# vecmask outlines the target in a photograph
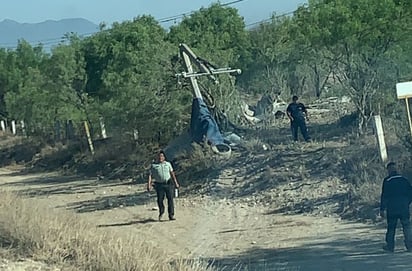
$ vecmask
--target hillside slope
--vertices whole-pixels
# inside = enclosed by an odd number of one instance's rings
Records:
[[[96,235],[101,231],[109,231],[123,239],[133,235],[151,243],[157,249],[166,251],[172,261],[177,258],[202,259],[220,270],[410,270],[409,254],[403,253],[402,240],[398,234],[396,255],[386,255],[380,250],[384,239],[384,222],[377,217],[378,196],[383,172],[374,136],[370,133],[359,139],[353,132],[353,125],[336,112],[324,111],[328,114],[313,114],[309,126],[313,143],[291,143],[287,119],[278,119],[270,128],[247,129],[242,133],[243,143],[234,147],[230,159],[211,155],[208,151],[195,148],[193,153],[180,156],[177,161],[177,174],[182,185],[180,197],[176,199],[176,221],[157,222],[155,194],[146,192],[146,175],[141,175],[112,179],[105,176],[86,177],[74,176],[64,176],[59,172],[42,172],[30,171],[20,166],[15,167],[5,166],[0,173],[0,185],[2,189],[16,191],[55,208],[73,212],[96,226]]]

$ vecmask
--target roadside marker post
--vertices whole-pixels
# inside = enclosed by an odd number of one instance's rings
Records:
[[[1,130],[4,132],[6,132],[6,124],[4,120],[1,120],[0,122]]]
[[[17,121],[13,120],[11,122],[11,130],[13,135],[16,135],[17,131],[16,128],[16,122]]]
[[[100,117],[99,120],[101,131],[101,135],[104,140],[105,138],[106,140],[107,136],[105,125],[103,118],[104,117]]]
[[[382,120],[380,115],[375,115],[374,117],[374,121],[376,133],[377,136],[380,153],[381,159],[383,163],[386,163],[388,158],[387,153],[384,135],[383,129]]]
[[[90,150],[93,156],[95,154],[94,149],[93,143],[90,132],[89,125],[88,127],[88,122],[86,121],[84,121],[84,126],[88,142]]]

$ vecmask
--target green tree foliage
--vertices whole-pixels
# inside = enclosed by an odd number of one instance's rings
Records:
[[[10,117],[25,121],[29,132],[33,132],[40,135],[51,133],[50,129],[56,121],[79,120],[84,118],[83,113],[75,87],[76,83],[82,75],[82,69],[84,78],[84,64],[78,56],[78,51],[74,45],[67,46],[63,45],[57,47],[53,50],[51,55],[44,54],[40,47],[33,48],[25,42],[20,42],[16,52],[11,53],[14,58],[15,67],[20,78],[19,83],[15,88],[10,90],[6,95],[7,107]]]
[[[193,13],[167,32],[153,17],[143,16],[107,27],[102,24],[100,32],[83,40],[75,36],[68,35],[69,44],[62,44],[54,48],[50,54],[44,52],[41,46],[33,46],[21,40],[16,50],[0,50],[0,113],[3,117],[26,121],[32,131],[45,134],[55,121],[65,121],[70,119],[77,122],[87,119],[97,129],[100,116],[104,118],[109,133],[138,131],[141,139],[150,139],[161,133],[164,142],[188,126],[192,93],[188,80],[179,85],[174,75],[185,70],[178,56],[178,43],[186,43],[197,55],[219,68],[227,67],[242,68],[243,74],[237,82],[227,75],[218,76],[218,86],[204,78],[199,78],[200,87],[214,97],[217,107],[224,110],[231,117],[238,115],[239,105],[237,88],[242,88],[254,93],[287,94],[303,94],[320,97],[327,85],[340,90],[342,95],[349,95],[355,104],[359,115],[359,130],[363,131],[374,112],[388,113],[395,108],[394,86],[397,81],[410,81],[412,74],[412,52],[409,47],[411,40],[412,1],[406,0],[310,0],[309,5],[300,7],[292,16],[274,16],[270,22],[248,30],[237,10],[217,3]]]
[[[166,31],[152,17],[142,16],[130,21],[115,23],[111,29],[105,30],[86,40],[84,44],[84,53],[87,64],[86,68],[88,79],[86,91],[99,105],[99,114],[104,117],[109,127],[123,131],[132,132],[132,129],[138,129],[140,137],[149,138],[158,133],[167,133],[180,128],[175,126],[176,121],[185,109],[180,101],[181,95],[170,83],[169,77],[174,75],[171,59],[177,48],[173,48],[166,40]]]
[[[281,94],[287,92],[288,94],[291,92],[297,93],[300,83],[297,77],[299,61],[295,61],[293,46],[289,33],[289,26],[291,21],[289,17],[273,17],[270,23],[263,23],[257,27],[250,30],[251,48],[251,61],[247,64],[248,68],[242,76],[240,82],[244,89],[248,90],[248,92],[257,93]]]
[[[88,112],[88,104],[86,99],[85,90],[86,75],[85,72],[85,62],[80,50],[80,46],[78,38],[74,36],[71,39],[70,45],[62,45],[55,48],[52,52],[52,56],[43,62],[42,69],[44,74],[47,75],[47,87],[53,95],[50,96],[50,102],[56,106],[55,110],[56,114],[55,118],[62,121],[69,120],[80,121],[86,119]]]
[[[28,81],[29,74],[31,71],[39,66],[44,56],[42,52],[42,48],[40,46],[33,48],[24,40],[19,42],[18,46],[15,51],[2,49],[0,55],[0,99],[1,113],[4,118],[11,117],[17,117],[12,115],[14,115],[13,108],[6,104],[7,94],[11,93],[15,94],[19,92],[21,87],[24,87],[24,82]],[[19,110],[18,107],[16,104],[16,109]],[[13,111],[8,112],[10,108]]]
[[[216,67],[219,68],[229,67],[234,68],[246,68],[247,59],[250,58],[249,50],[250,42],[248,32],[246,31],[243,19],[234,8],[221,6],[220,4],[213,4],[207,8],[202,8],[198,11],[183,19],[179,25],[171,27],[170,31],[168,35],[168,39],[176,48],[181,43],[187,44],[195,53],[199,57],[206,60]],[[219,85],[215,85],[211,82],[204,78],[199,78],[200,85],[204,91],[212,95],[215,99],[217,107],[227,112],[232,117],[237,114],[240,108],[238,98],[237,91],[234,85],[235,81],[227,75],[222,75],[218,77]],[[184,71],[184,67],[180,66],[180,72]],[[189,86],[188,90],[191,91]]]
[[[7,113],[5,100],[5,96],[7,92],[16,87],[17,82],[12,79],[15,79],[13,75],[15,71],[14,66],[13,57],[9,54],[7,50],[3,49],[0,49],[0,117],[4,118],[7,117]]]
[[[9,84],[9,88],[5,94],[6,109],[8,113],[8,117],[18,120],[22,120],[30,125],[49,121],[48,111],[44,111],[43,109],[48,107],[47,94],[42,90],[45,82],[45,78],[40,69],[41,64],[45,56],[42,52],[42,47],[33,47],[24,40],[19,42],[16,50],[9,52],[7,64],[8,62],[10,72],[6,75],[10,81],[14,81],[14,84]]]
[[[382,93],[391,89],[394,83],[394,63],[389,57],[390,52],[405,33],[404,28],[408,24],[410,11],[405,10],[406,6],[406,1],[387,0],[383,1],[363,0],[316,0],[309,2],[309,7],[299,9],[295,17],[297,28],[304,37],[310,47],[321,50],[327,50],[327,55],[333,63],[337,63],[335,74],[346,90],[346,94],[350,96],[356,105],[359,115],[359,131],[362,132],[371,117],[378,110],[376,101]]]
[[[212,60],[216,65],[223,66],[232,65],[233,67],[244,62],[244,59],[248,57],[249,42],[248,33],[245,29],[245,25],[243,19],[235,8],[228,7],[224,7],[219,4],[213,4],[207,8],[202,8],[198,11],[183,19],[179,25],[170,27],[169,40],[176,46],[181,43],[185,43],[190,47],[196,50],[196,52],[204,58]]]
[[[306,28],[311,26],[306,17],[302,18],[297,22],[296,18],[283,15],[277,16],[273,15],[271,21],[262,23],[257,27],[250,30],[250,35],[252,46],[251,51],[252,57],[246,72],[241,78],[241,82],[242,87],[253,93],[269,93],[275,96],[280,94],[285,98],[289,99],[291,94],[305,94],[309,96],[315,96],[319,98],[334,67],[333,62],[330,61],[327,50],[324,50],[320,44],[310,44],[309,38],[302,29],[301,25],[305,19]],[[308,15],[307,8],[302,7],[295,13],[299,15],[303,14]]]

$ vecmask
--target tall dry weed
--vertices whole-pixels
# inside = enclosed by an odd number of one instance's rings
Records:
[[[190,261],[182,259],[171,259],[162,252],[155,249],[137,236],[131,236],[126,239],[118,237],[114,233],[100,229],[82,220],[74,214],[51,208],[32,199],[21,198],[9,192],[0,192],[0,240],[3,246],[11,247],[17,253],[24,256],[31,256],[36,259],[55,264],[74,266],[73,270],[138,271],[136,270],[159,271],[184,270],[191,271],[212,270],[200,261]]]
[[[183,152],[176,156],[176,160],[178,163],[180,178],[188,181],[191,180],[197,180],[200,176],[205,177],[208,173],[213,171],[219,164],[219,159],[213,152],[210,146],[205,145],[205,148],[198,144],[192,143],[190,151]]]
[[[382,182],[385,174],[381,164],[377,163],[373,160],[368,160],[366,156],[358,159],[354,159],[346,164],[347,168],[346,177],[350,184],[350,187],[348,197],[350,199],[348,203],[350,207],[348,213],[352,213],[352,218],[376,220],[377,212],[376,210],[379,204]]]

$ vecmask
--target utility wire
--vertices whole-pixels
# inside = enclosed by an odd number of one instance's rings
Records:
[[[50,48],[54,45],[67,41],[67,37],[62,37],[58,38],[54,38],[46,39],[38,41],[28,41],[28,43],[32,45],[36,45],[41,44],[45,48]],[[177,20],[190,15],[198,11],[191,11],[186,13],[165,17],[156,20],[160,23],[164,23]],[[256,25],[262,24],[271,21],[272,19],[290,15],[294,13],[294,11],[290,11],[270,18],[265,19],[255,22],[247,24],[246,27],[250,27]],[[0,43],[0,47],[8,49],[17,49],[15,43]],[[220,4],[220,6],[228,6],[242,2],[246,1],[248,0],[235,0],[230,2]],[[92,32],[80,34],[77,35],[82,38],[98,33],[100,31],[95,31],[97,32]]]
[[[186,16],[191,15],[198,11],[192,11],[181,14],[167,17],[166,17],[158,19],[159,23],[163,23],[173,21],[182,18]],[[220,6],[227,6],[235,4],[240,2],[247,1],[245,0],[237,0],[229,2],[220,4]]]
[[[36,41],[28,41],[29,44],[34,45],[42,44],[43,45],[50,45],[49,48],[53,45],[58,44],[61,42],[67,41],[67,37],[60,37],[58,38],[53,38]],[[187,12],[185,13],[172,16],[170,16],[158,19],[156,20],[160,23],[164,23],[177,20],[190,15],[196,12],[197,11],[190,11],[192,12]],[[0,43],[0,47],[2,47],[8,49],[15,49],[16,47],[15,43]],[[247,0],[236,0],[229,2],[220,4],[220,6],[227,6],[242,2]],[[96,32],[92,32],[88,33],[78,34],[78,36],[83,38],[94,34],[98,32],[97,30]]]
[[[273,19],[282,18],[282,17],[291,15],[296,11],[292,11],[288,12],[273,16],[273,17],[262,20],[255,22],[247,24],[246,27],[250,27],[251,26],[263,24],[269,22],[271,22]]]

